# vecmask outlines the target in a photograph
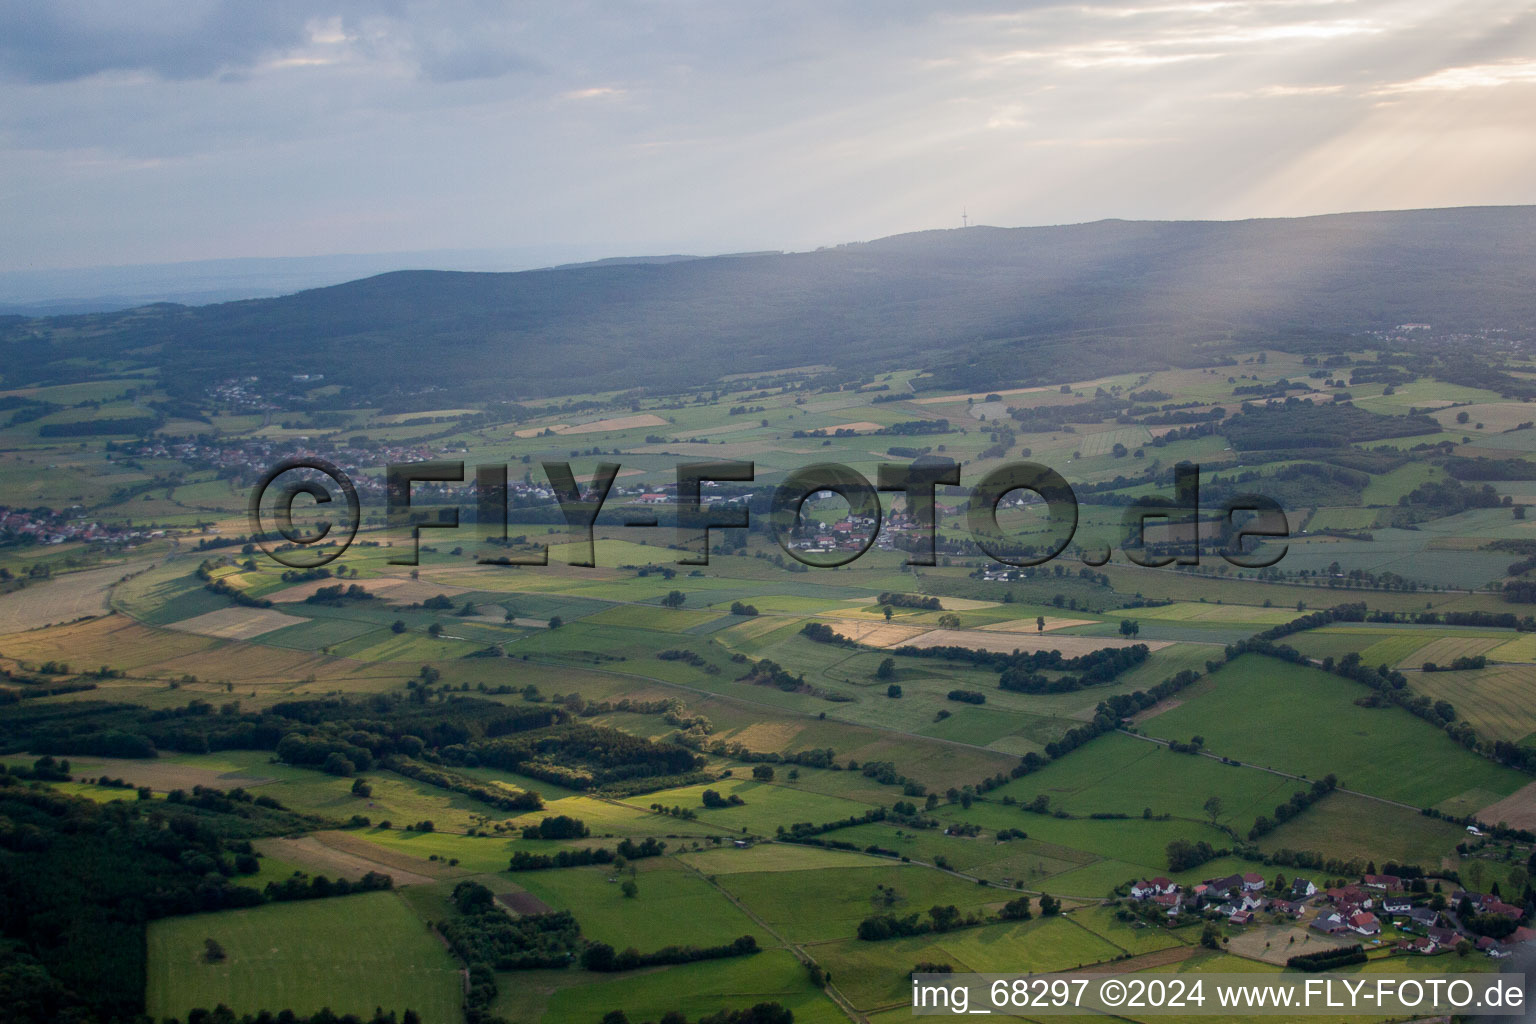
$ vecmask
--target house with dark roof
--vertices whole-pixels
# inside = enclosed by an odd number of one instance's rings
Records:
[[[1323,911],[1318,914],[1309,925],[1310,928],[1329,935],[1338,934],[1349,930],[1349,925],[1338,912]]]
[[[1481,913],[1497,915],[1513,920],[1517,920],[1523,915],[1521,908],[1505,903],[1493,897],[1489,897],[1482,904]]]
[[[1226,895],[1232,893],[1241,892],[1244,888],[1244,876],[1234,874],[1218,879],[1210,879],[1205,882],[1211,895]]]
[[[1436,927],[1430,927],[1427,932],[1427,937],[1434,941],[1439,948],[1453,948],[1461,939],[1461,935],[1454,930]]]

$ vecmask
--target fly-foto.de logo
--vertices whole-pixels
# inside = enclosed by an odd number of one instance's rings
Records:
[[[648,496],[645,504],[609,501],[621,464],[601,462],[583,488],[568,462],[541,462],[553,504],[577,539],[566,561],[574,566],[595,566],[594,528],[606,506],[623,510],[619,526],[665,529],[661,512],[668,512],[680,566],[708,565],[711,531],[751,529],[754,507],[766,515],[768,531],[781,549],[802,565],[819,569],[847,565],[864,555],[882,533],[882,492],[903,496],[907,565],[935,566],[938,531],[938,487],[961,487],[963,467],[949,459],[922,459],[909,464],[880,464],[875,482],[846,464],[818,463],[789,472],[769,493],[743,488],[725,495],[719,487],[755,483],[756,467],[750,460],[679,463],[672,488]],[[1231,496],[1208,519],[1201,516],[1198,465],[1182,462],[1172,469],[1172,493],[1145,495],[1126,507],[1120,519],[1121,549],[1129,561],[1146,567],[1199,564],[1202,548],[1241,569],[1264,569],[1277,563],[1288,550],[1284,543],[1257,550],[1257,542],[1288,539],[1291,529],[1282,507],[1259,493]],[[282,461],[263,475],[251,493],[248,510],[253,542],[282,565],[311,569],[337,559],[354,540],[363,517],[356,487],[346,472],[321,458],[299,458]],[[1035,567],[1061,556],[1072,544],[1079,526],[1079,503],[1071,485],[1054,468],[1018,461],[993,468],[972,485],[960,505],[966,536],[982,554],[1002,564]],[[507,543],[511,488],[506,464],[481,464],[467,477],[463,460],[390,464],[385,470],[385,528],[407,544],[388,560],[393,565],[418,565],[421,530],[458,530],[461,519],[459,506],[413,504],[413,485],[472,485],[474,515],[481,541]],[[844,542],[833,551],[817,551],[799,542],[806,502],[829,495],[838,495],[849,505]],[[1044,530],[1012,535],[999,523],[999,510],[1011,503],[1037,506],[1044,511]],[[479,559],[482,564],[516,566],[548,565],[548,546],[536,545],[533,552]],[[334,513],[317,526],[302,528],[295,524],[296,507]],[[1080,548],[1080,559],[1089,566],[1103,565],[1112,557],[1108,545]]]

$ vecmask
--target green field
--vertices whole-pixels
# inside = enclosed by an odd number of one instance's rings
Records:
[[[1434,727],[1397,708],[1361,708],[1352,702],[1366,689],[1319,670],[1247,654],[1221,669],[1204,692],[1142,723],[1149,735],[1186,740],[1197,733],[1205,736],[1207,749],[1221,755],[1315,779],[1333,772],[1347,788],[1421,807],[1436,806],[1465,814],[1519,788],[1527,780],[1517,772],[1493,764],[1467,752]]]
[[[514,873],[514,882],[554,909],[570,909],[578,918],[585,938],[608,943],[618,949],[637,947],[644,952],[670,945],[716,946],[726,944],[743,935],[751,935],[765,948],[776,942],[699,874],[669,857],[636,861],[638,895],[628,899],[620,892],[621,879],[610,869],[599,866],[569,869]]]
[[[679,1010],[691,1018],[727,1008],[745,1009],[760,1002],[775,1001],[793,1011],[796,1024],[840,1024],[847,1019],[825,994],[814,988],[804,967],[786,950],[768,950],[752,956],[615,975],[594,975],[583,972],[530,972],[498,976],[499,997],[492,1010],[514,1021],[544,1021],[555,1024],[571,1021],[598,1021],[611,1010],[623,1009],[632,1020],[652,1020],[671,1010]]]
[[[1466,838],[1466,832],[1458,826],[1395,806],[1349,794],[1334,793],[1258,841],[1261,849],[1267,852],[1281,849],[1317,851],[1334,858],[1417,864],[1428,867],[1455,866],[1455,846]]]
[[[514,1022],[595,1023],[617,1008],[635,1023],[779,1001],[803,1024],[906,1020],[909,972],[924,960],[966,971],[1050,971],[1162,953],[1180,973],[1274,970],[1271,964],[1196,948],[1200,932],[1124,922],[1104,900],[1125,881],[1167,873],[1185,885],[1230,872],[1299,873],[1229,854],[1173,874],[1169,843],[1200,840],[1230,851],[1259,818],[1330,772],[1345,786],[1255,841],[1260,854],[1309,851],[1335,862],[1404,862],[1459,872],[1464,884],[1518,886],[1530,850],[1506,838],[1472,842],[1462,827],[1418,810],[1476,815],[1529,782],[1399,708],[1361,706],[1373,690],[1317,668],[1246,654],[1113,730],[1014,779],[1018,763],[1093,720],[1106,697],[1147,690],[1305,612],[1359,601],[1372,612],[1528,612],[1498,589],[1536,530],[1516,515],[1536,481],[1496,480],[1510,507],[1456,492],[1470,458],[1536,460],[1523,404],[1443,379],[1349,383],[1357,408],[1399,417],[1430,406],[1446,431],[1365,440],[1297,429],[1308,445],[1268,450],[1231,417],[1258,415],[1255,384],[1317,395],[1365,366],[1406,363],[1402,352],[1235,351],[1215,340],[1197,363],[989,396],[972,363],[832,380],[832,366],[729,378],[673,395],[661,387],[488,402],[311,388],[295,409],[210,408],[115,366],[70,369],[96,378],[33,391],[59,407],[0,426],[0,506],[68,510],[64,520],[148,524],[165,534],[134,545],[7,543],[0,552],[0,655],[9,717],[43,724],[7,734],[13,750],[117,747],[79,724],[153,732],[160,757],[129,760],[74,754],[76,780],[47,787],[155,821],[179,813],[167,791],[241,787],[288,809],[270,822],[196,809],[264,854],[249,886],[310,874],[395,871],[397,891],[158,920],[148,929],[150,1013],[184,1019],[194,1007],[351,1012],[413,1008],[428,1021],[464,1021],[460,966],[427,925],[452,913],[451,888],[464,878],[574,914],[588,940],[642,951],[755,937],[758,955],[606,975],[571,969],[500,973],[493,1011]],[[244,483],[218,465],[134,452],[132,437],[47,439],[40,426],[139,414],[175,398],[161,434],[271,451],[358,448],[370,478],[404,449],[432,449],[542,485],[544,460],[571,461],[582,480],[597,461],[620,461],[626,470],[596,529],[595,567],[570,567],[572,533],[519,497],[505,547],[471,527],[422,533],[419,566],[391,565],[408,538],[370,507],[358,542],[329,568],[377,599],[283,604],[244,641],[256,611],[204,586],[211,578],[257,600],[310,580],[244,548]],[[987,469],[1023,458],[1058,467],[1079,490],[1078,551],[1002,582],[975,551],[949,544],[933,567],[877,547],[842,569],[801,569],[765,531],[716,531],[708,566],[681,566],[669,506],[639,505],[634,495],[673,486],[679,460],[752,459],[763,488],[812,461],[840,461],[871,477],[912,447],[961,460],[966,485],[938,492],[945,538],[967,531],[967,488]],[[1450,703],[1481,740],[1536,744],[1536,634],[1514,629],[1362,620],[1293,633],[1281,641],[1314,660],[1349,656],[1403,671],[1412,693]],[[1200,566],[1149,569],[1122,556],[1125,503],[1168,491],[1168,472],[1180,459],[1200,462],[1202,489],[1247,485],[1281,495],[1293,533],[1285,559],[1261,574],[1203,553]],[[956,623],[980,636],[1034,638],[1039,615],[1062,641],[1118,637],[1123,618],[1162,648],[1112,679],[1055,694],[1002,691],[997,663],[895,655],[881,645]],[[276,761],[274,735],[291,732],[419,756],[479,782],[541,792],[545,808],[516,815],[377,767],[361,772],[372,794],[352,796],[352,778]],[[872,943],[855,938],[859,922],[875,913],[924,914],[935,905],[991,914],[1022,890],[1065,898],[1066,914]],[[559,719],[528,771],[615,769],[606,789],[580,791],[499,770],[492,743],[526,732],[521,713],[553,709]],[[509,873],[513,852],[551,853],[651,836],[667,853],[631,864]],[[633,737],[699,752],[689,783],[622,758]],[[909,799],[925,814],[828,830],[816,846],[779,837],[797,824],[844,822]],[[1228,417],[1168,443],[1146,409],[1214,406]],[[855,422],[887,426],[943,415],[950,433],[797,437],[794,433]],[[893,628],[867,647],[812,641],[808,622]],[[521,839],[521,828],[557,814],[582,819],[591,835],[563,841]],[[1040,539],[1045,518],[1035,504],[1003,511],[1020,540]],[[548,544],[548,566],[511,568],[480,562]],[[1484,960],[1398,960],[1368,966],[1440,973]],[[99,773],[153,786],[153,800],[79,781]],[[851,1012],[812,985],[805,958],[826,969]],[[1482,670],[1424,673],[1423,664],[1483,654]],[[779,663],[786,685],[748,683],[757,659]],[[807,517],[830,523],[844,507],[841,498],[808,502]],[[940,608],[879,603],[881,591],[937,598]],[[641,424],[584,433],[570,427],[635,414]],[[786,756],[830,749],[830,767],[794,767]],[[1209,756],[1174,753],[1166,742],[1199,736]],[[37,679],[95,687],[34,697]],[[643,510],[659,513],[659,529],[618,525]],[[1224,926],[1235,950],[1268,934]],[[1112,560],[1092,568],[1077,557],[1102,542]],[[208,937],[229,951],[222,964],[201,960]],[[1446,401],[1477,404],[1464,428]],[[743,803],[705,808],[706,788]],[[948,699],[955,689],[983,692],[982,705]],[[124,701],[155,712],[137,725]],[[245,715],[257,730],[225,735]],[[1491,475],[1532,476],[1514,463]]]
[[[1066,970],[1115,958],[1121,950],[1091,931],[1059,918],[987,926],[944,934],[867,943],[851,939],[816,947],[820,958],[851,1002],[861,1010],[873,1010],[899,1004],[911,994],[910,975],[915,963],[949,963],[958,972],[1044,972]]]
[[[878,912],[906,914],[925,911],[934,904],[953,904],[964,910],[1002,904],[1008,897],[1007,893],[913,865],[892,864],[888,866],[852,867],[830,870],[743,872],[719,877],[718,883],[779,933],[795,943],[851,937],[860,921]],[[890,905],[876,901],[878,885],[894,889],[899,897]],[[806,913],[808,906],[817,908],[814,914]]]
[[[327,1006],[337,1013],[371,1014],[376,1006],[416,1010],[426,1024],[452,1024],[460,1019],[460,981],[456,961],[397,896],[391,893],[373,893],[332,900],[305,901],[161,920],[150,925],[147,1009],[152,1016],[183,1017],[191,1010],[225,1004],[238,1013],[287,1008],[307,1015]],[[227,960],[213,964],[203,962],[204,941],[212,937],[227,952]]]
[[[1090,758],[1067,757],[989,794],[989,800],[1010,795],[1026,803],[1041,795],[1049,796],[1052,806],[1080,816],[1101,813],[1169,815],[1195,821],[1206,819],[1203,803],[1212,795],[1222,798],[1222,821],[1245,824],[1289,797],[1298,783],[1253,769],[1231,767],[1206,758],[1174,753],[1163,746],[1115,733],[1094,741]]]

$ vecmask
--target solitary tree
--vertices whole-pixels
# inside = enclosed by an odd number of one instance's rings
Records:
[[[1037,632],[1043,632],[1045,627],[1045,620],[1044,616],[1037,616],[1036,625],[1037,623]]]
[[[1123,619],[1119,627],[1119,631],[1122,636],[1129,637],[1133,637],[1139,635],[1139,623],[1134,620],[1127,619]]]
[[[880,664],[876,672],[876,678],[883,680],[888,680],[894,678],[896,670],[896,664],[893,657],[886,657]]]
[[[219,943],[214,939],[210,937],[205,939],[204,961],[208,963],[216,963],[224,961],[227,957],[227,953]]]
[[[1219,796],[1212,795],[1204,802],[1203,807],[1213,826],[1216,824],[1220,817],[1223,809],[1223,805]]]

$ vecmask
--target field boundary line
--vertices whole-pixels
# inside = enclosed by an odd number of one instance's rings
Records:
[[[806,951],[802,945],[791,941],[771,926],[746,904],[694,865],[677,860],[688,870],[693,872],[794,955],[803,964],[812,964],[820,966],[812,955]],[[823,990],[849,1019],[857,1024],[869,1024],[868,1019],[846,998],[829,978]]]
[[[1302,782],[1313,783],[1317,780],[1265,766],[1254,764],[1202,750],[1195,752],[1201,756],[1226,764],[1249,768]],[[1366,799],[1420,813],[1423,809],[1414,805],[1338,786],[1333,791]],[[1169,745],[1170,741],[1145,735],[1121,728],[1116,731],[1138,739],[1165,747]]]

